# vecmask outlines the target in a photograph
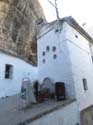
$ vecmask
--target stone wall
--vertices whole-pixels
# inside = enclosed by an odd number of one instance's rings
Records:
[[[36,58],[37,60],[36,53],[36,46],[37,48],[36,39],[36,28],[35,23],[38,18],[42,18],[45,19],[43,12],[39,3],[38,0],[0,0],[0,47],[4,48],[5,49],[12,50],[16,52],[22,56],[23,56],[29,60],[32,61],[33,64],[36,64]]]

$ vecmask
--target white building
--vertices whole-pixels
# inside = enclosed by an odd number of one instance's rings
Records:
[[[75,101],[59,110],[45,116],[45,117],[38,120],[33,123],[33,125],[39,124],[43,124],[44,122],[48,120],[49,124],[62,125],[68,125],[68,123],[70,123],[69,125],[75,125],[81,122],[82,125],[93,125],[93,82],[92,84],[93,78],[93,50],[92,46],[93,42],[92,38],[83,30],[72,17],[68,17],[61,19],[59,23],[57,21],[47,24],[44,25],[39,35],[38,36],[38,42],[37,40],[38,48],[38,66],[36,67],[33,66],[17,55],[15,53],[1,49],[0,50],[0,98],[3,97],[12,95],[17,93],[20,92],[21,84],[23,78],[28,76],[33,84],[33,81],[38,79],[41,84],[45,78],[49,77],[54,83],[57,82],[64,82],[66,87],[66,97],[68,100],[71,99],[75,99]],[[69,116],[68,112],[73,114]],[[67,115],[67,119],[66,121],[66,117]],[[55,115],[55,120],[54,118]]]
[[[48,77],[54,80],[54,82],[59,81],[64,82],[66,87],[66,94],[67,98],[76,98],[78,107],[81,114],[81,118],[84,125],[86,125],[89,121],[89,125],[93,125],[93,114],[92,110],[93,100],[93,60],[92,47],[93,41],[91,37],[84,31],[82,27],[79,26],[75,20],[71,17],[66,17],[66,18],[61,19],[59,25],[57,21],[44,25],[38,37],[38,74],[40,82],[42,82],[44,78]],[[91,120],[92,124],[90,122]],[[87,116],[87,121],[86,119]]]
[[[22,79],[25,77],[29,77],[32,83],[36,78],[37,76],[37,68],[28,63],[23,59],[19,56],[12,52],[4,50],[0,48],[0,98],[3,97],[13,95],[20,92],[21,88]]]

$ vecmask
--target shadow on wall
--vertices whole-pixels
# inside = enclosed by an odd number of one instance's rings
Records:
[[[93,125],[93,105],[81,111],[80,113],[81,125]]]

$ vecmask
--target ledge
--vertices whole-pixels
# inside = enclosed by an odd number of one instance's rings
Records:
[[[60,109],[61,108],[62,108],[68,105],[69,104],[74,102],[75,101],[77,100],[75,99],[70,99],[72,100],[60,101],[61,102],[52,101],[46,102],[45,106],[46,104],[46,106],[43,107],[44,103],[35,105],[35,107],[32,107],[34,111],[35,110],[36,110],[36,114],[35,112],[33,116],[33,111],[32,111],[31,115],[32,117],[25,120],[19,123],[16,124],[19,125],[25,125],[32,122],[45,116],[46,115],[48,115],[50,113]],[[44,109],[40,111],[38,111],[37,107],[40,108]]]

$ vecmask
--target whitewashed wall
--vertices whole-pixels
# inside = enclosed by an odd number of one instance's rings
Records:
[[[88,40],[84,38],[81,34],[74,29],[65,22],[64,22],[61,33],[55,32],[55,28],[46,33],[46,35],[44,31],[44,36],[42,32],[41,34],[43,35],[38,41],[38,70],[40,81],[42,82],[45,77],[49,77],[53,79],[55,83],[55,81],[61,81],[65,82],[66,85],[67,95],[70,95],[70,97],[76,96],[78,102],[79,108],[80,111],[89,106],[93,104],[93,65],[91,57],[91,54],[89,46]],[[84,89],[82,79],[85,78],[87,79],[88,89],[86,92]],[[56,52],[52,52],[52,47],[55,46],[57,47],[57,51]],[[48,53],[46,50],[46,46],[50,45],[50,50]],[[57,54],[57,59],[53,59],[53,55],[56,54]],[[46,55],[44,56],[42,56],[42,52],[45,51]],[[47,60],[45,61],[47,62],[43,63],[43,59]],[[48,31],[48,28],[47,29]]]
[[[91,57],[91,53],[90,50],[88,40],[86,39],[81,35],[74,29],[71,27],[66,23],[64,24],[66,28],[67,29],[65,33],[66,33],[66,40],[68,45],[70,56],[71,61],[72,65],[72,69],[74,81],[76,93],[76,97],[78,102],[79,108],[81,110],[91,105],[93,105],[93,65]],[[87,79],[88,90],[86,92],[84,89],[82,79],[85,78]]]
[[[79,124],[79,119],[78,115],[79,117],[78,113],[79,113],[76,102],[72,102],[74,103],[68,104],[69,105],[62,107],[64,108],[60,108],[60,109],[49,114],[44,116],[45,117],[39,118],[41,119],[36,120],[33,122],[27,125],[77,125],[78,122]]]
[[[5,54],[0,52],[0,98],[3,97],[12,95],[20,92],[21,82],[22,84],[22,79],[25,77],[29,77],[31,81],[32,82],[37,79],[37,69],[38,68],[34,67],[33,66],[18,58],[11,56]],[[6,64],[10,64],[13,65],[13,78],[11,79],[5,79],[5,66]]]
[[[67,44],[65,41],[65,33],[64,35],[65,31],[65,27],[63,27],[63,29],[61,33],[55,32],[55,27],[54,29],[50,31],[39,39],[38,40],[38,77],[40,81],[41,84],[43,80],[43,79],[47,77],[51,78],[54,82],[55,83],[56,81],[60,81],[65,83],[66,87],[66,91],[67,97],[73,98],[74,96],[75,98],[75,93],[73,83],[74,85],[73,81],[74,83],[72,76],[72,72],[70,58],[68,49]],[[54,53],[52,50],[53,46],[56,46],[56,50]],[[53,59],[54,54],[58,55],[56,59]],[[48,52],[46,49],[47,46],[51,47],[50,48],[50,49]],[[45,56],[42,55],[43,51],[45,52]],[[45,63],[43,63],[43,59],[45,59]],[[65,45],[64,43],[65,42]]]
[[[93,55],[93,45],[90,44],[90,50],[92,57]]]

